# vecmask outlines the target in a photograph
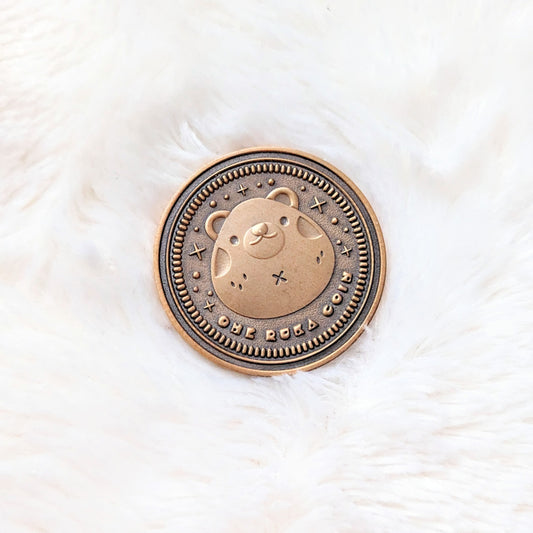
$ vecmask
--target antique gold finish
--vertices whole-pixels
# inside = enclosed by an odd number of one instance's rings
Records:
[[[161,300],[173,324],[191,345],[217,363],[245,373],[267,375],[311,369],[330,361],[354,342],[371,319],[379,302],[385,278],[385,248],[377,219],[364,196],[342,173],[326,163],[304,153],[274,148],[255,148],[231,154],[211,164],[188,181],[169,206],[162,221],[155,248],[155,274]]]

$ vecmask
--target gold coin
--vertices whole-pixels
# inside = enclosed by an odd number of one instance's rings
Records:
[[[163,216],[155,245],[155,276],[161,300],[173,325],[193,347],[213,361],[231,369],[250,374],[266,375],[312,369],[334,359],[357,339],[376,311],[383,288],[385,276],[385,247],[378,221],[366,198],[348,178],[328,163],[308,154],[279,148],[254,148],[234,153],[212,163],[188,180],[174,198]]]

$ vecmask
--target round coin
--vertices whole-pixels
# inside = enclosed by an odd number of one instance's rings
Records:
[[[335,358],[356,340],[370,321],[379,303],[385,279],[385,247],[378,221],[366,198],[350,180],[330,164],[308,154],[279,148],[254,148],[234,153],[212,163],[187,181],[166,210],[157,236],[155,250],[155,276],[161,300],[173,325],[193,347],[212,360],[226,367],[249,374],[268,375],[315,368]]]

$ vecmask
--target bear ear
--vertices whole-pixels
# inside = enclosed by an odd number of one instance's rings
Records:
[[[279,187],[270,192],[266,197],[267,199],[276,200],[277,197],[281,195],[286,195],[289,199],[291,207],[298,209],[299,205],[299,200],[297,194],[292,190],[286,187]]]
[[[218,232],[215,230],[214,223],[215,221],[221,218],[226,219],[230,213],[230,211],[225,210],[221,210],[213,213],[208,217],[205,223],[205,228],[206,232],[210,238],[215,242],[218,236]]]

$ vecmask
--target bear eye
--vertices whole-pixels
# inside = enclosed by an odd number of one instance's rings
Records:
[[[289,221],[287,217],[281,217],[280,219],[280,223],[285,226],[288,225]]]
[[[230,237],[230,241],[232,245],[238,245],[239,243],[239,238],[236,236],[234,235]]]

